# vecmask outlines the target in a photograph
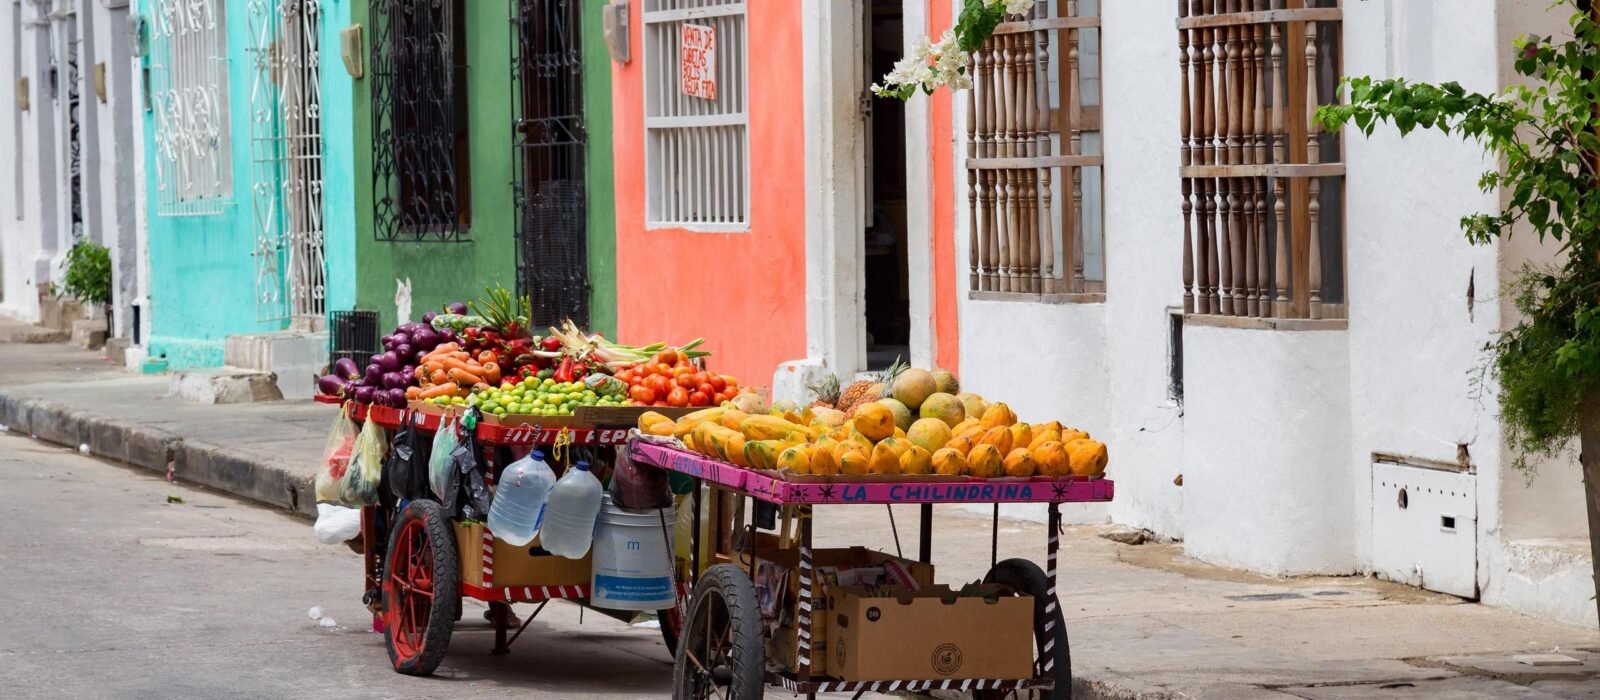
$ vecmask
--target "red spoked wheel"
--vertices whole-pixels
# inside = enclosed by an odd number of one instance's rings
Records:
[[[678,606],[658,611],[658,619],[663,640],[670,655],[676,656],[677,646],[682,633],[683,621],[683,616]],[[679,603],[686,607],[687,603]]]
[[[459,562],[455,540],[441,507],[434,501],[413,501],[401,512],[393,526],[382,585],[386,645],[395,670],[406,675],[429,675],[438,667],[449,643],[460,602]]]

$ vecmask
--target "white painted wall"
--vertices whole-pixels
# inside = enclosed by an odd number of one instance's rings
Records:
[[[30,1],[6,0],[0,3],[0,57],[7,88],[4,109],[0,109],[0,129],[5,130],[0,142],[0,161],[8,166],[6,190],[0,194],[0,241],[4,291],[0,312],[31,322],[39,317],[38,285],[49,280],[49,261],[54,252],[55,222],[53,139],[54,127],[53,105],[48,96],[48,29],[34,24],[49,8]],[[14,96],[18,78],[28,78],[29,110],[20,112]]]

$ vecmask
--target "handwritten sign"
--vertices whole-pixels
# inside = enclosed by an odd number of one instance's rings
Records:
[[[680,27],[680,74],[681,92],[686,95],[708,100],[715,100],[717,94],[716,71],[716,30],[711,26],[683,23]]]

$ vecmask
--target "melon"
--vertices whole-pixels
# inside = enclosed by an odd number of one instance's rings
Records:
[[[925,400],[936,391],[936,384],[933,374],[924,369],[912,368],[900,373],[893,383],[890,394],[895,399],[901,402],[911,409],[919,408]]]
[[[896,426],[895,417],[891,408],[880,402],[872,402],[859,408],[853,420],[853,424],[856,430],[870,441],[875,442],[891,436]]]
[[[968,415],[960,401],[955,396],[945,393],[934,393],[927,398],[920,408],[919,413],[921,418],[936,418],[953,427],[963,422]]]
[[[937,369],[932,372],[936,392],[955,395],[960,393],[959,381],[953,373],[945,369]]]
[[[942,420],[935,418],[921,418],[913,423],[907,433],[907,439],[914,444],[921,447],[931,453],[943,448],[952,437],[951,428]]]
[[[956,398],[962,403],[967,415],[975,419],[981,418],[988,407],[988,403],[980,396],[976,394],[968,392],[956,394]]]
[[[896,426],[902,430],[909,429],[913,416],[910,407],[898,400],[893,398],[885,398],[878,402],[888,407],[894,415],[894,422]]]

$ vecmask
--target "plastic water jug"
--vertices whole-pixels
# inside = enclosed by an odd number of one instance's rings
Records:
[[[571,559],[582,559],[589,551],[602,502],[603,490],[599,481],[590,471],[587,461],[579,461],[557,481],[548,498],[541,533],[541,545],[548,552]]]
[[[535,450],[526,457],[513,463],[502,472],[490,508],[487,526],[495,536],[511,545],[522,546],[531,542],[540,530],[540,520],[544,513],[548,496],[557,479],[546,461],[543,452]]]

